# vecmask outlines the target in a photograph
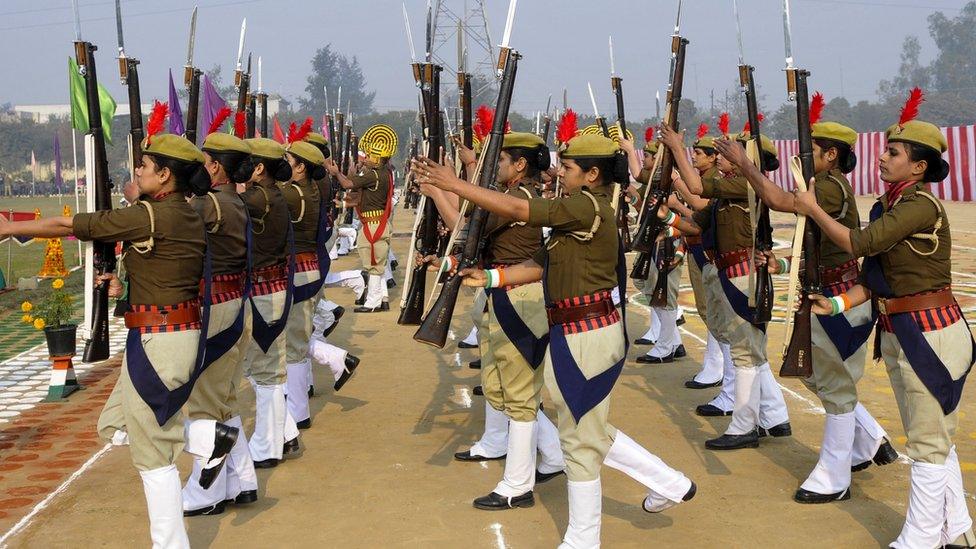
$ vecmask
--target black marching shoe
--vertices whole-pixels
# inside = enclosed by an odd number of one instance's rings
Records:
[[[183,517],[206,516],[210,516],[222,514],[225,510],[225,502],[223,501],[218,502],[218,503],[198,509],[192,510],[183,510]]]
[[[258,497],[257,490],[244,490],[239,493],[233,500],[225,500],[225,503],[232,502],[237,505],[248,505],[253,503],[257,501]]]
[[[733,450],[745,448],[757,448],[759,445],[759,437],[755,430],[747,434],[739,435],[724,434],[717,438],[706,441],[705,445],[707,449],[716,450]]]
[[[674,352],[674,358],[683,358],[687,356],[687,352],[684,345],[680,344]]]
[[[470,449],[465,451],[454,453],[454,459],[458,461],[468,462],[491,461],[502,460],[506,458],[507,454],[496,457],[486,457],[474,455],[471,454]]]
[[[311,418],[307,418],[304,420],[296,422],[297,428],[300,430],[305,430],[310,428],[311,426]]]
[[[538,485],[542,484],[559,476],[565,474],[565,470],[561,470],[551,473],[543,473],[537,470],[535,477],[535,484]]]
[[[881,466],[892,463],[897,460],[898,456],[897,452],[890,443],[888,439],[884,438],[882,443],[876,452],[873,460],[866,461],[858,464],[852,465],[851,470],[853,472],[857,472],[865,469],[869,467],[873,461],[876,465]]]
[[[822,494],[806,490],[802,488],[797,489],[794,495],[794,501],[803,504],[820,504],[851,499],[851,491],[849,487],[840,492],[831,494]]]
[[[280,460],[274,458],[270,458],[265,460],[257,460],[253,461],[254,469],[264,469],[277,467]]]
[[[239,435],[239,429],[235,427],[231,427],[218,422],[215,427],[215,436],[214,449],[208,461],[220,460],[217,464],[202,470],[200,475],[199,484],[205,490],[209,488],[217,478],[226,461],[226,457],[233,447],[236,442]]]
[[[704,404],[696,407],[695,413],[700,416],[707,417],[712,417],[731,416],[733,412],[731,410],[727,411],[724,411],[717,407],[711,404]]]
[[[677,326],[681,326],[685,324],[686,320],[683,314],[682,314],[677,318],[676,323]]]
[[[774,437],[784,437],[791,436],[792,434],[791,426],[789,422],[784,422],[784,423],[774,426],[768,429],[757,427],[758,438],[764,438],[768,435]]]
[[[662,357],[653,356],[645,354],[640,356],[636,359],[636,362],[642,364],[661,364],[674,362],[675,354],[673,351],[672,353]]]
[[[390,260],[391,271],[395,271],[397,269],[398,265],[398,261],[396,260],[392,260],[391,262]]]
[[[471,349],[478,348],[478,344],[472,344],[468,343],[463,340],[458,343],[458,348],[463,349]]]
[[[374,313],[383,311],[382,306],[372,307],[368,307],[364,306],[359,306],[354,309],[354,312],[359,313]]]
[[[352,376],[360,363],[360,359],[353,355],[347,353],[344,363],[344,371],[334,385],[334,391],[338,392]]]
[[[691,389],[705,389],[709,388],[718,387],[722,385],[722,380],[712,383],[701,383],[693,379],[684,383],[684,387]]]
[[[485,510],[504,510],[521,507],[526,508],[534,506],[534,496],[532,491],[529,491],[524,494],[513,497],[508,497],[502,496],[494,492],[492,492],[485,496],[477,498],[473,502],[473,506],[478,509]]]
[[[479,369],[479,371],[482,367],[482,362],[480,358],[476,360],[469,363],[469,368],[474,369]]]
[[[324,328],[322,335],[323,335],[323,338],[327,338],[332,332],[338,324],[339,320],[345,314],[345,309],[341,306],[337,306],[333,311],[334,319],[332,323],[328,327]]]
[[[283,456],[287,456],[289,455],[298,453],[300,449],[299,437],[296,437],[290,440],[286,441],[283,446]]]
[[[314,385],[310,385],[307,394],[309,398],[312,398],[315,394]]]
[[[391,278],[386,281],[387,288],[390,289],[394,288],[396,285],[396,283],[394,279]]]
[[[634,341],[635,346],[636,345],[655,345],[656,341],[648,339],[642,337]]]
[[[483,396],[484,394],[482,385],[477,385],[472,389],[472,393],[476,396]]]
[[[367,292],[364,288],[362,295],[358,298],[357,297],[356,301],[353,303],[358,306],[363,306],[365,302]]]
[[[382,301],[380,306],[380,310],[383,311],[388,311],[390,310],[390,306],[388,301]]]

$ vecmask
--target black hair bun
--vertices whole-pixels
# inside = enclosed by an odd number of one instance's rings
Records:
[[[765,171],[770,172],[778,170],[780,166],[780,162],[776,156],[770,153],[764,151],[762,152],[763,168]]]
[[[842,156],[841,160],[839,164],[839,168],[843,174],[848,174],[853,172],[857,165],[857,156],[853,151],[849,151],[848,154]]]
[[[948,162],[941,158],[939,158],[938,164],[928,167],[926,173],[926,182],[935,183],[941,182],[949,176],[950,168]]]
[[[548,147],[544,145],[538,145],[536,149],[535,167],[540,171],[547,171],[551,166],[551,156]]]
[[[624,183],[629,182],[629,165],[628,158],[625,152],[621,151],[618,151],[613,158],[613,182]]]
[[[275,181],[284,182],[290,181],[292,177],[292,170],[290,165],[285,159],[279,159],[271,165],[266,164],[266,168],[271,168],[271,174],[275,180]]]
[[[320,180],[326,178],[327,172],[324,166],[315,165],[312,170],[310,175],[312,180]]]
[[[254,170],[254,166],[250,158],[250,157],[244,159],[239,163],[234,171],[230,174],[230,178],[233,183],[239,184],[248,182],[250,180]]]
[[[209,174],[205,168],[204,164],[200,163],[195,165],[187,183],[190,192],[197,196],[202,196],[207,194],[211,189],[211,179]]]

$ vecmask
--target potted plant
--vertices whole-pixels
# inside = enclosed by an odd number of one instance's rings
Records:
[[[64,279],[58,278],[52,281],[52,291],[36,306],[28,301],[22,303],[21,308],[24,313],[22,319],[25,323],[32,324],[36,330],[44,329],[50,356],[71,356],[75,354],[77,325],[70,322],[74,312],[74,297],[64,289]]]

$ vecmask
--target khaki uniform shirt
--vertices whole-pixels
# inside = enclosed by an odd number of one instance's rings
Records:
[[[204,221],[211,253],[212,274],[231,274],[243,272],[247,266],[246,230],[247,214],[246,207],[236,191],[236,186],[230,182],[214,188],[211,193],[219,205],[219,224],[218,220],[218,211],[211,196],[197,196],[190,200],[191,205]]]
[[[251,219],[252,227],[252,264],[255,269],[268,267],[285,261],[288,253],[287,230],[290,221],[288,207],[282,192],[275,183],[264,185],[257,183],[249,186],[242,196]]]
[[[491,265],[496,264],[509,265],[520,263],[533,257],[534,253],[538,250],[542,242],[542,234],[541,227],[534,227],[527,224],[517,224],[509,219],[502,218],[494,214],[490,214],[487,221],[483,235],[488,242],[485,254],[485,265]],[[505,189],[505,194],[528,200],[530,197],[537,198],[533,181],[529,180],[515,188]]]
[[[153,247],[148,253],[139,253],[129,245],[124,256],[124,264],[129,280],[129,300],[132,305],[173,305],[198,297],[205,250],[204,224],[200,217],[191,207],[182,193],[172,193],[159,200],[145,198],[152,209],[155,227],[151,232],[149,211],[145,206],[137,204],[124,208],[76,214],[73,219],[73,234],[83,241],[98,240],[112,242],[124,241],[140,245],[153,238]]]
[[[840,170],[818,173],[815,179],[815,195],[818,203],[825,212],[846,227],[853,229],[859,228],[860,222],[852,187]],[[842,249],[828,238],[822,236],[820,250],[820,263],[821,269],[829,269],[837,267],[851,260],[853,256]]]
[[[877,256],[894,297],[899,297],[943,288],[951,284],[951,241],[949,223],[941,203],[936,199],[931,200],[922,195],[920,191],[932,196],[926,189],[927,184],[919,183],[904,189],[898,202],[888,211],[887,194],[878,199],[886,209],[882,216],[865,227],[851,230],[850,237],[854,257]],[[937,237],[937,249],[934,241],[919,238],[915,235],[934,233]],[[936,231],[935,226],[940,218],[941,224]]]
[[[318,185],[314,182],[307,180],[301,183],[294,182],[279,183],[279,187],[287,203],[294,233],[295,249],[296,253],[311,252],[317,251],[317,241],[320,203],[321,197]]]
[[[552,232],[548,244],[536,252],[533,258],[538,265],[545,266],[548,258],[547,290],[549,299],[555,301],[611,289],[617,286],[618,236],[613,209],[610,203],[611,189],[604,184],[591,190],[584,186],[597,200],[599,212],[594,211],[593,202],[580,191],[564,198],[548,199],[535,198],[529,201],[529,225],[535,227],[552,227]],[[590,241],[580,241],[568,233],[579,231],[590,231],[597,215],[601,216],[602,222]]]
[[[713,199],[707,207],[696,213],[693,218],[695,222],[704,231],[713,228],[718,253],[726,253],[745,248],[752,248],[752,230],[748,210],[748,181],[743,177],[724,178],[716,171],[712,177],[702,176],[703,191],[700,197]],[[718,208],[716,219],[717,227],[711,227],[712,210]]]
[[[390,172],[387,166],[381,166],[377,168],[365,167],[362,173],[354,175],[350,178],[353,183],[353,190],[360,191],[360,211],[364,212],[385,210],[391,181]]]

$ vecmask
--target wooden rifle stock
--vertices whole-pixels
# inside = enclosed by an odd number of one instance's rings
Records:
[[[89,131],[93,144],[93,164],[95,200],[95,211],[112,210],[111,190],[112,186],[109,174],[104,132],[102,125],[94,52],[98,48],[89,42],[75,42],[77,64],[84,74],[89,123]],[[90,339],[86,341],[83,357],[83,362],[94,362],[107,359],[109,355],[109,324],[108,284],[102,284],[93,288],[93,316]],[[96,276],[116,271],[115,243],[111,242],[94,241],[93,245],[94,257],[93,265]],[[133,149],[138,150],[142,141],[133,144]],[[138,123],[141,130],[141,115]]]
[[[746,91],[746,100],[750,129],[750,137],[755,142],[759,157],[759,168],[763,173],[767,171],[763,158],[761,144],[761,134],[757,99],[754,78],[754,67],[747,65],[743,65],[739,68],[741,82]],[[754,297],[755,309],[753,324],[757,325],[768,323],[771,319],[773,304],[773,288],[771,276],[766,262],[755,265],[756,284]],[[757,204],[757,217],[755,231],[755,250],[760,251],[772,251],[772,229],[769,217],[769,208],[759,200]]]
[[[793,315],[793,329],[789,337],[780,372],[780,377],[797,377],[808,378],[813,374],[812,343],[811,329],[812,321],[811,302],[806,296],[822,293],[822,284],[820,274],[820,230],[817,224],[807,220],[803,234],[803,256],[804,266],[802,272],[803,282],[799,308]],[[797,114],[799,155],[804,181],[810,181],[815,175],[812,140],[809,113],[809,99],[807,83],[808,71],[794,69],[792,74],[788,71],[789,80],[788,85],[795,86],[797,97]],[[792,261],[799,261],[801,257],[794,257]]]
[[[658,200],[645,200],[641,221],[637,232],[633,239],[632,249],[644,253],[650,253],[654,248],[657,237],[664,226],[657,216],[657,212],[664,203],[671,192],[671,177],[675,164],[673,155],[669,148],[662,145],[661,176],[661,182],[654,194]],[[683,87],[686,48],[689,43],[687,39],[677,37],[677,47],[673,78],[668,97],[667,120],[668,125],[675,131],[679,131],[678,116]]]
[[[620,192],[616,209],[617,211],[617,225],[619,237],[625,250],[630,250],[632,243],[628,217],[629,209],[629,205],[626,198],[629,185],[629,177],[620,183]],[[621,138],[627,138],[627,130],[624,107],[624,100],[622,84],[622,78],[615,76],[611,76],[611,86],[616,99],[617,119],[617,123]]]
[[[445,282],[437,299],[414,335],[415,340],[440,348],[445,346],[462,279],[459,274],[462,269],[477,266],[480,260],[483,243],[483,233],[489,214],[488,210],[476,206],[469,222],[468,233],[457,269]],[[498,166],[505,129],[509,114],[519,56],[518,52],[506,48],[502,50],[502,56],[507,56],[497,98],[494,119],[490,137],[483,153],[484,163],[478,183],[484,189],[496,183]]]
[[[248,107],[246,113],[246,138],[255,138],[256,123],[257,101],[256,95],[248,95]]]
[[[185,137],[195,145],[197,141],[200,86],[200,78],[203,72],[193,67],[186,67],[187,73],[185,79],[188,83],[188,102],[186,116]]]
[[[265,93],[259,93],[257,96],[257,100],[261,111],[261,115],[259,121],[259,125],[261,136],[267,138],[268,136],[268,120],[267,103],[268,95]]]

